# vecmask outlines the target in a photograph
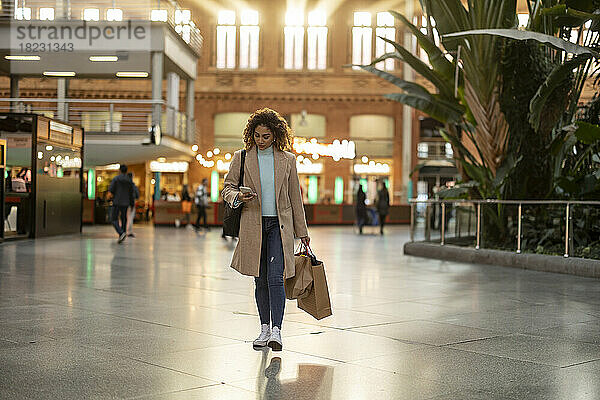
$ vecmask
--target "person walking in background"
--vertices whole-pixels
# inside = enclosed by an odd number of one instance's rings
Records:
[[[185,184],[183,186],[181,198],[182,213],[184,214],[184,222],[186,226],[190,224],[190,218],[192,205],[192,201],[191,197],[189,193],[188,186],[189,185]]]
[[[243,275],[253,276],[255,281],[255,297],[261,325],[260,335],[253,342],[253,346],[257,348],[268,346],[277,352],[282,349],[281,331],[285,305],[284,279],[295,276],[294,237],[300,238],[303,244],[308,247],[310,243],[294,153],[286,151],[292,147],[292,133],[286,121],[276,111],[266,108],[257,111],[250,117],[243,134],[246,149],[235,152],[228,174],[226,175],[222,197],[232,207],[242,207],[239,236],[239,240],[233,255],[231,266]],[[242,151],[246,151],[242,186],[238,188],[242,155]]]
[[[361,184],[359,182],[358,187],[356,205],[356,211],[357,223],[359,230],[359,234],[363,234],[363,227],[365,224],[367,219],[366,196]]]
[[[384,181],[379,181],[379,189],[377,193],[377,197],[375,203],[379,217],[380,227],[380,234],[383,235],[384,233],[384,227],[386,218],[389,213],[390,202],[389,198],[389,194],[388,190]]]
[[[134,205],[128,208],[127,215],[127,223],[126,232],[128,237],[136,237],[132,229],[136,214],[136,202],[140,196],[139,188],[135,184],[133,181],[133,172],[128,172],[128,176],[133,186],[134,192]]]
[[[203,218],[204,222],[204,229],[208,230],[206,207],[208,206],[208,181],[205,177],[201,183],[198,187],[195,194],[195,204],[197,208],[198,213],[195,225],[196,230],[200,228],[200,219]]]
[[[119,236],[118,242],[121,243],[126,238],[127,216],[128,207],[134,207],[135,200],[134,197],[134,184],[127,174],[127,165],[120,165],[120,174],[113,178],[109,186],[109,191],[113,197],[113,202],[111,220]]]

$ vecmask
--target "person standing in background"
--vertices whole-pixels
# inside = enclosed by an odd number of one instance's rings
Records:
[[[201,183],[198,187],[195,194],[195,202],[198,212],[198,214],[195,225],[196,230],[200,228],[200,219],[203,218],[204,222],[204,228],[209,230],[208,226],[207,221],[206,207],[208,206],[208,181],[205,177]]]
[[[132,230],[135,217],[136,213],[136,207],[135,202],[139,199],[140,195],[139,189],[133,181],[133,172],[128,172],[128,176],[133,186],[134,194],[134,205],[128,208],[127,215],[127,223],[126,232],[128,237],[136,237]]]
[[[383,235],[384,231],[385,220],[389,212],[390,203],[389,198],[389,193],[384,181],[380,181],[379,184],[380,187],[377,193],[377,197],[375,203],[379,217],[380,225],[380,234]]]
[[[359,182],[358,187],[356,205],[356,209],[357,223],[359,230],[359,234],[363,235],[362,234],[363,226],[365,225],[367,218],[366,195],[363,189],[361,184]]]
[[[181,198],[182,213],[184,214],[184,223],[186,226],[190,224],[190,217],[191,213],[192,201],[191,197],[189,193],[188,186],[189,185],[185,184],[183,186]]]
[[[121,243],[126,238],[127,216],[128,207],[134,207],[135,203],[134,188],[134,184],[127,174],[127,165],[120,165],[120,174],[114,177],[109,186],[109,191],[113,196],[113,200],[111,220],[119,236],[118,242]]]

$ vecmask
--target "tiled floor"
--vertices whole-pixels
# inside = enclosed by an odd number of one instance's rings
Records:
[[[387,236],[357,236],[347,227],[322,227],[311,229],[315,253],[325,261],[334,315],[319,322],[297,308],[292,300],[287,303],[283,329],[284,351],[277,353],[252,350],[251,342],[260,330],[253,295],[253,280],[227,268],[234,245],[221,239],[218,230],[198,234],[186,229],[139,227],[137,237],[119,245],[110,227],[85,227],[83,235],[0,244],[0,399],[36,398],[43,399],[133,398],[154,399],[493,399],[600,399],[600,281],[590,279],[506,268],[453,263],[402,256],[402,245],[407,239],[407,227],[390,227]]]

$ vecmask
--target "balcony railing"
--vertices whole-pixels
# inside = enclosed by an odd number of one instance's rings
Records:
[[[410,199],[411,215],[410,240],[415,240],[470,247],[506,250],[518,253],[526,252],[600,259],[600,201],[496,200],[422,200]]]
[[[17,0],[15,1],[3,1],[0,10],[0,20],[6,21],[19,20],[96,20],[95,15],[90,19],[90,15],[84,15],[85,10],[98,9],[98,21],[145,21],[164,22],[170,25],[199,56],[203,40],[200,31],[192,20],[190,10],[182,8],[177,2],[172,0],[132,1],[105,1],[95,2],[76,0],[65,1],[61,7],[58,2],[45,0]],[[49,14],[48,9],[52,10]]]
[[[86,133],[98,134],[102,133],[111,134],[144,134],[148,132],[152,124],[152,115],[154,106],[159,105],[161,109],[161,133],[188,142],[188,119],[186,114],[167,106],[163,100],[131,100],[109,99],[59,99],[37,98],[6,98],[0,100],[0,112],[20,112],[40,114],[76,125],[82,126]]]
[[[417,148],[417,158],[424,160],[445,160],[452,161],[453,157],[453,152],[451,147],[448,143],[444,142],[436,141],[423,141],[418,143]]]

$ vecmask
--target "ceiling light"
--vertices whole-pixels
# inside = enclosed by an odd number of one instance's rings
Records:
[[[195,145],[192,145],[191,150],[194,152],[198,151],[198,147],[199,148],[197,144],[193,144]]]
[[[4,57],[6,60],[23,61],[38,61],[40,60],[40,56],[36,55],[7,55]]]
[[[45,71],[44,70],[43,75],[47,76],[64,77],[71,77],[76,75],[76,73],[72,71]]]
[[[164,157],[159,157],[158,156],[157,161],[162,163],[166,161],[166,158]]]
[[[207,157],[210,158],[213,156],[213,152],[212,151],[208,151],[207,153]]]
[[[89,59],[90,61],[95,62],[114,62],[118,61],[118,56],[90,56]]]
[[[52,145],[48,145],[45,147],[47,151],[51,151],[53,150],[53,146]]]
[[[140,71],[137,72],[133,71],[120,71],[122,72],[117,72],[116,75],[117,77],[132,78],[145,78],[149,76],[148,72],[144,72]]]
[[[220,154],[220,150],[219,148],[215,148],[213,151],[214,154],[216,155]]]

